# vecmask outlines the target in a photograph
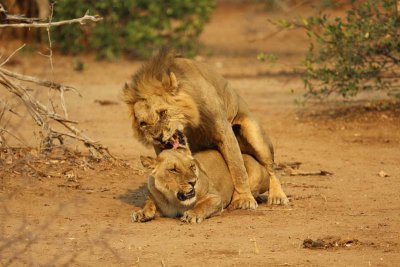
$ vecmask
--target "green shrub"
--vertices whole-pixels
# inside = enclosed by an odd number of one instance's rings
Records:
[[[156,0],[152,1],[144,0],[61,0],[56,3],[54,13],[54,20],[68,19],[82,16],[88,9],[92,15],[97,13],[105,19],[98,23],[80,27],[71,25],[54,29],[54,37],[58,46],[63,52],[76,54],[85,51],[96,51],[99,57],[111,59],[123,53],[144,56],[149,56],[154,49],[162,45],[169,45],[190,53],[194,51],[198,45],[197,39],[209,17],[214,7],[214,0]]]
[[[277,24],[286,28],[304,28],[310,40],[310,45],[308,53],[304,61],[306,72],[304,79],[304,84],[307,90],[306,97],[325,97],[335,93],[344,97],[357,95],[362,90],[385,90],[389,95],[400,96],[399,70],[400,56],[400,40],[399,35],[400,19],[395,0],[369,0],[359,2],[354,2],[351,9],[347,11],[345,19],[337,17],[330,19],[327,15],[322,14],[292,21],[281,20]]]
[[[258,0],[256,1],[262,4],[263,4],[266,10],[282,10],[286,12],[290,11],[297,8],[301,6],[311,5],[316,7],[325,8],[339,7],[346,4],[346,2],[350,2],[351,0],[342,1],[328,0]]]

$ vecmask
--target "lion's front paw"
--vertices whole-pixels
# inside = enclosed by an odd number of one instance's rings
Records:
[[[189,223],[199,223],[203,221],[205,219],[204,216],[203,216],[192,211],[186,211],[181,218],[180,218],[182,222]]]
[[[154,214],[149,212],[147,212],[143,210],[141,210],[133,212],[131,219],[132,219],[132,222],[146,222],[152,220],[154,218]]]
[[[244,194],[239,194],[235,193],[233,196],[233,198],[229,208],[234,209],[256,209],[258,205],[256,200],[255,199],[251,194],[252,193]]]
[[[290,202],[289,201],[286,195],[281,188],[278,190],[270,190],[268,197],[268,204],[271,205],[286,205]]]

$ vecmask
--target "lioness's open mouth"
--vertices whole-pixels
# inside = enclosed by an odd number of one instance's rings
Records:
[[[190,192],[186,193],[185,193],[181,191],[180,190],[177,194],[177,198],[181,201],[183,201],[193,198],[195,195],[195,189],[193,188]]]
[[[180,146],[186,146],[185,138],[184,137],[183,133],[177,130],[171,137],[171,138],[164,143],[163,144],[165,149],[176,149]]]

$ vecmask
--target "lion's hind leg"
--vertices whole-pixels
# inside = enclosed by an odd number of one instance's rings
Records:
[[[282,188],[279,180],[275,175],[273,168],[273,151],[271,143],[256,119],[247,114],[239,114],[235,120],[233,127],[239,143],[242,153],[248,153],[255,157],[257,161],[265,167],[269,178],[269,187],[268,204],[280,204],[284,205],[288,204],[288,199]]]
[[[245,166],[246,170],[248,174],[250,189],[254,198],[255,198],[258,204],[266,203],[268,199],[264,193],[268,191],[269,187],[269,178],[265,168],[252,156],[247,154],[243,154],[243,159]]]

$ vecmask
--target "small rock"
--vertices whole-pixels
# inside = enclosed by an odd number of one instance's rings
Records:
[[[380,171],[378,174],[378,176],[384,178],[385,177],[389,177],[390,175],[383,171]]]

